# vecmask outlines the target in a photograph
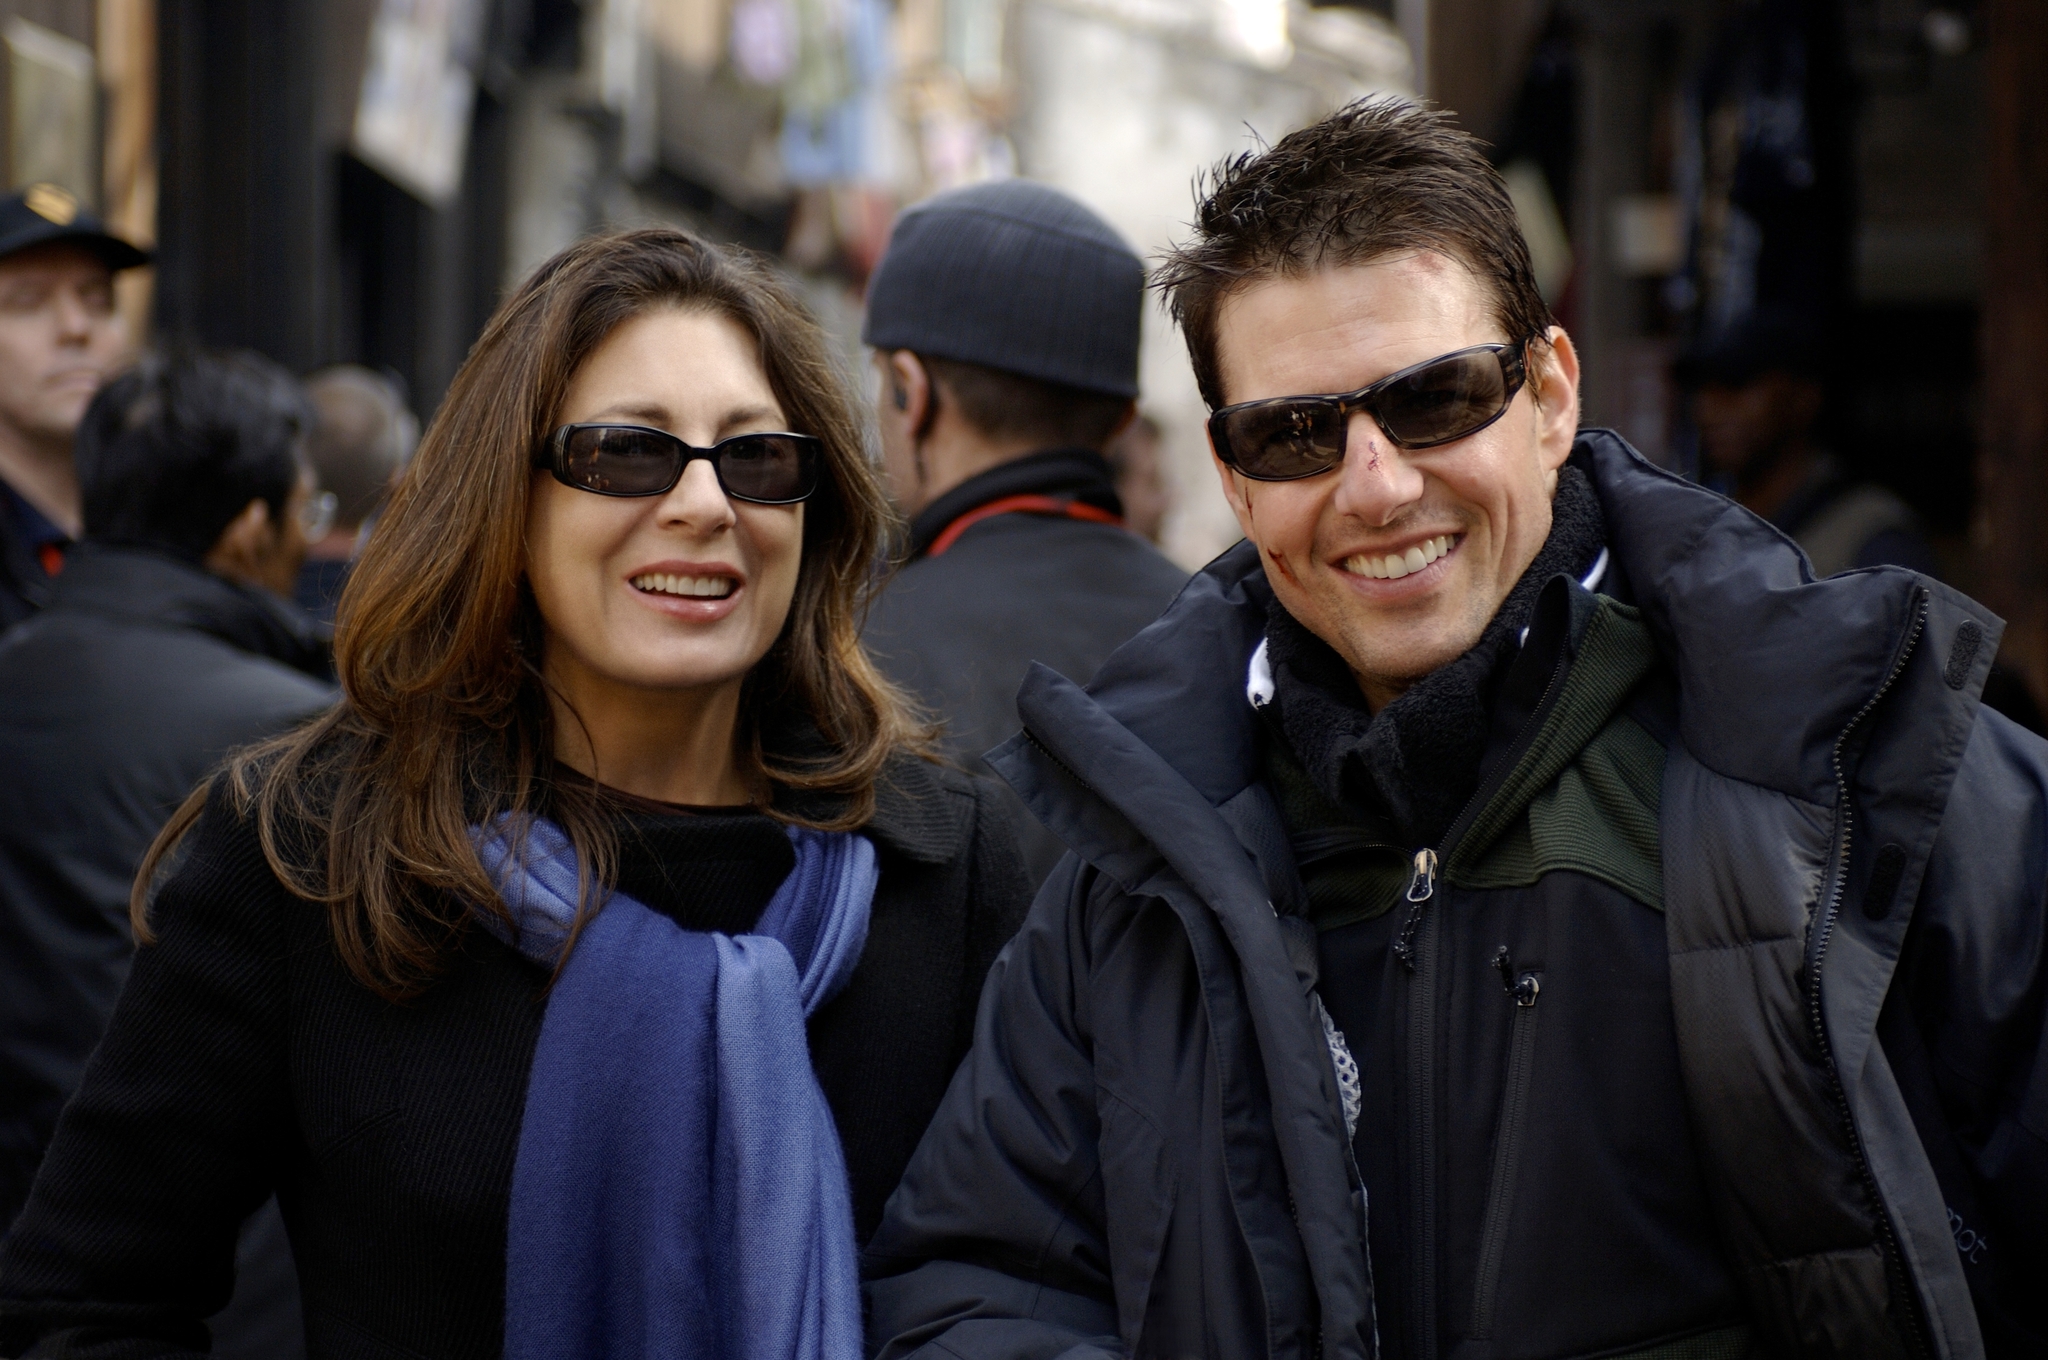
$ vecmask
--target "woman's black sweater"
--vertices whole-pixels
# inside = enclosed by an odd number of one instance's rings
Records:
[[[205,1319],[229,1298],[237,1225],[274,1191],[280,1200],[300,1274],[311,1358],[494,1357],[501,1353],[508,1197],[528,1078],[545,1002],[546,972],[478,928],[463,934],[450,966],[425,993],[401,1005],[381,1000],[344,970],[321,907],[290,896],[268,868],[253,827],[216,796],[190,838],[183,863],[155,901],[159,942],[140,950],[107,1034],[62,1120],[27,1207],[0,1249],[0,1354],[133,1359],[206,1351]],[[869,827],[881,868],[866,947],[849,986],[811,1020],[811,1054],[845,1147],[858,1237],[869,1235],[969,1042],[982,979],[1029,903],[1011,832],[992,790],[964,776],[905,758],[888,768]],[[762,815],[670,815],[649,808],[622,815],[620,889],[692,929],[745,931],[794,863],[781,826]]]

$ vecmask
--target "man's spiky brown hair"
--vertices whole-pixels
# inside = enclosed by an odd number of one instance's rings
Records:
[[[1398,98],[1360,99],[1267,148],[1220,161],[1196,186],[1199,199],[1192,237],[1168,252],[1154,278],[1186,340],[1202,396],[1212,409],[1224,403],[1217,356],[1217,319],[1223,302],[1235,292],[1262,280],[1363,262],[1397,251],[1427,249],[1456,259],[1491,289],[1508,340],[1545,336],[1552,318],[1535,282],[1526,246],[1507,190],[1480,141],[1457,127],[1448,114]]]

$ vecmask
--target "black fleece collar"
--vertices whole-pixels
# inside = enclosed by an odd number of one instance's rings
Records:
[[[933,541],[957,518],[991,502],[1014,495],[1033,494],[1067,498],[1122,516],[1123,509],[1109,464],[1098,451],[1076,447],[1035,452],[1005,462],[971,478],[934,500],[911,520],[909,558],[922,557]]]
[[[206,634],[240,650],[277,661],[323,681],[334,681],[330,631],[287,601],[267,591],[244,586],[217,575],[180,554],[151,547],[85,540],[71,550],[53,591],[53,607],[73,609],[149,626],[187,629]]]
[[[1336,652],[1275,602],[1269,607],[1266,637],[1276,699],[1267,712],[1315,785],[1340,805],[1387,816],[1411,845],[1432,845],[1441,840],[1476,787],[1487,745],[1494,694],[1545,584],[1558,575],[1583,577],[1606,545],[1607,535],[1598,497],[1581,469],[1569,464],[1560,473],[1550,536],[1471,650],[1425,677],[1374,716],[1368,709],[1351,672]]]

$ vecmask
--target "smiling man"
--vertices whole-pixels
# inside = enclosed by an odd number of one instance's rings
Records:
[[[1369,101],[1221,167],[1162,280],[1208,403],[1218,472],[1245,534],[1084,689],[1039,668],[1018,696],[1025,732],[989,759],[1072,849],[989,979],[974,1047],[867,1252],[873,1343],[883,1357],[1502,1357],[1980,1356],[2041,1353],[2038,1282],[2048,1265],[2048,1066],[2041,1056],[2048,950],[2048,747],[1977,703],[2001,624],[1972,600],[1897,567],[1816,581],[1797,548],[1739,505],[1649,466],[1611,432],[1578,430],[1577,354],[1540,300],[1506,192],[1480,147],[1440,113]]]
[[[50,584],[80,526],[79,490],[71,455],[74,432],[92,396],[128,354],[128,337],[113,304],[113,274],[148,261],[147,254],[106,232],[66,189],[38,183],[0,200],[0,629],[14,624],[47,602]]]

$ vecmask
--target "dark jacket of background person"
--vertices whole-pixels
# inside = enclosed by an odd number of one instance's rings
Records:
[[[1009,513],[969,524],[938,556],[929,552],[934,538],[978,509],[1009,496],[1032,494],[1065,499],[1115,515],[1122,512],[1106,461],[1092,450],[1053,450],[1004,463],[963,483],[928,506],[911,524],[911,559],[873,604],[863,638],[882,670],[946,720],[946,749],[970,769],[984,769],[979,756],[1017,731],[1016,689],[1035,660],[1084,685],[1108,655],[1157,617],[1187,580],[1186,574],[1143,539],[1113,524],[1049,514]],[[1066,849],[1059,839],[1028,815],[1004,785],[1017,824],[1027,871],[1034,884],[1043,880]]]
[[[49,602],[53,578],[49,568],[61,566],[70,543],[69,536],[11,488],[0,483],[0,631],[29,617]]]
[[[281,732],[327,707],[336,693],[323,679],[325,650],[284,602],[218,577],[164,552],[87,545],[75,549],[49,608],[0,639],[0,1122],[0,1224],[19,1213],[48,1137],[111,1013],[133,951],[127,904],[136,867],[170,813],[230,750]]]
[[[382,1001],[343,968],[324,911],[288,895],[268,868],[254,827],[217,792],[153,909],[160,942],[141,951],[112,1023],[64,1120],[24,1217],[0,1254],[0,1354],[81,1357],[178,1357],[206,1347],[201,1320],[224,1301],[234,1224],[274,1189],[285,1213],[304,1291],[308,1354],[319,1360],[499,1356],[503,1341],[507,1205],[529,1069],[542,1020],[549,973],[482,930],[468,930],[445,973],[404,1005]],[[857,1237],[868,1236],[969,1041],[984,972],[1021,919],[1027,896],[1004,811],[986,782],[901,756],[884,773],[869,826],[881,869],[865,950],[848,988],[811,1019],[811,1055],[846,1151]],[[794,860],[781,825],[757,813],[695,815],[632,799],[620,830],[620,888],[689,929],[748,930]]]
[[[275,590],[295,573],[308,480],[297,449],[308,417],[297,383],[279,367],[252,355],[190,353],[151,356],[102,387],[82,419],[75,446],[86,535],[55,582],[50,607],[0,640],[0,1029],[0,1227],[15,1223],[54,1127],[113,1011],[134,948],[128,918],[129,887],[148,846],[175,808],[231,749],[274,735],[323,710],[336,698],[324,636]],[[233,1306],[218,1320],[222,1355],[288,1360],[303,1347],[295,1274],[275,1205],[247,1205],[240,1218],[243,1259]]]
[[[1815,584],[1784,540],[1730,503],[1647,465],[1608,432],[1588,432],[1574,457],[1597,489],[1614,560],[1678,692],[1664,744],[1658,822],[1671,1023],[1699,1165],[1747,1322],[1768,1353],[1811,1356],[2038,1355],[2044,1326],[2037,1283],[2048,1273],[2048,1161],[2036,1116],[2048,1100],[2042,997],[2048,976],[2048,747],[1976,701],[2002,626],[1977,604],[1923,577],[1888,568]],[[1090,693],[1036,670],[1019,698],[1026,729],[993,762],[1074,847],[991,976],[971,1053],[867,1252],[872,1340],[890,1358],[935,1341],[954,1357],[1375,1354],[1368,1215],[1325,1031],[1309,1002],[1322,963],[1295,847],[1266,773],[1245,665],[1266,631],[1270,592],[1248,544],[1203,571],[1161,622],[1109,661]],[[1521,1329],[1594,1282],[1552,1279],[1549,1302],[1504,1278],[1487,1354],[1545,1355]],[[1452,846],[1437,918],[1479,905],[1487,886],[1460,882]],[[1520,1252],[1509,1269],[1546,1280],[1545,1252]],[[1574,1231],[1570,1218],[1515,1228],[1540,1240]],[[1472,1298],[1442,1301],[1461,1320]]]

